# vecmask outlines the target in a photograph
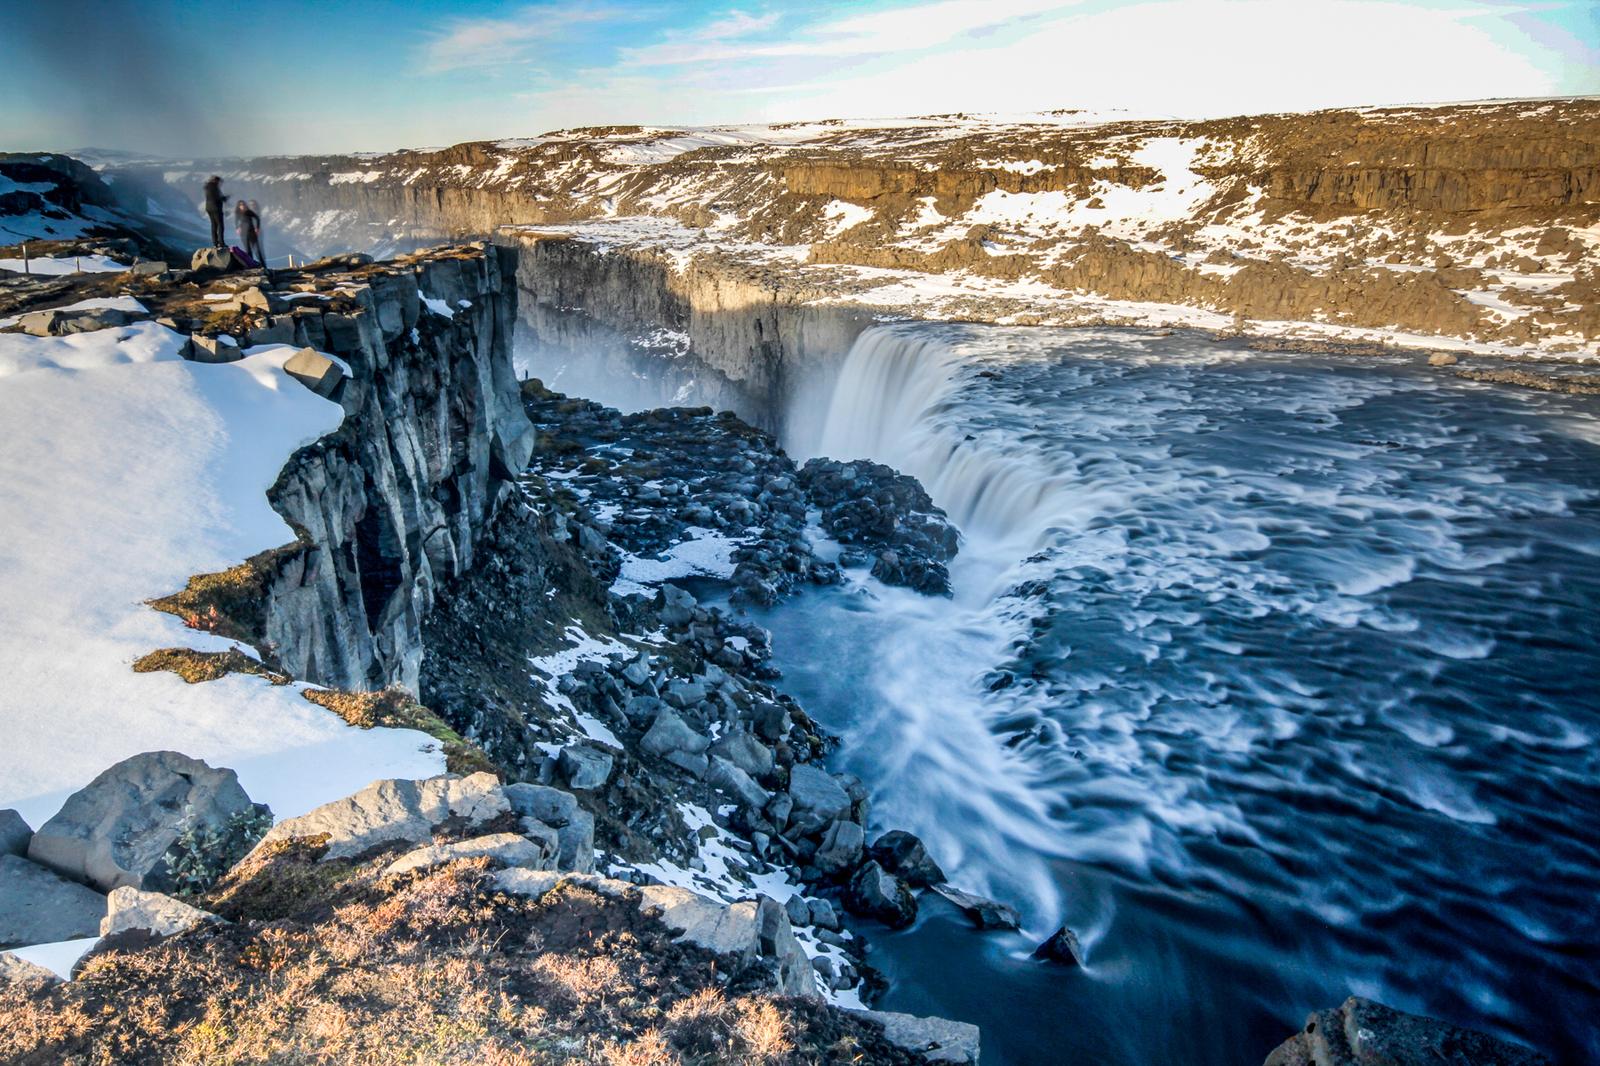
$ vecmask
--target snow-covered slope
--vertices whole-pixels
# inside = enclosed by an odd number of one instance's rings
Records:
[[[236,770],[249,794],[281,818],[296,815],[383,777],[421,777],[442,771],[444,761],[431,737],[410,730],[358,730],[301,697],[302,685],[271,686],[258,677],[234,675],[192,686],[170,672],[134,673],[132,660],[163,646],[218,650],[232,645],[149,608],[144,601],[180,589],[191,574],[218,571],[294,537],[265,494],[294,450],[339,427],[343,412],[290,378],[281,367],[294,348],[266,347],[233,364],[208,365],[182,360],[183,337],[151,321],[59,338],[0,333],[0,563],[0,807],[15,807],[35,826],[54,813],[63,799],[113,762],[143,750],[172,749]]]

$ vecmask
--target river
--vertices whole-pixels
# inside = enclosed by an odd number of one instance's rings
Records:
[[[1534,1044],[1573,1063],[1600,1057],[1600,534],[1600,402],[1468,382],[1405,358],[1274,355],[1195,335],[910,324],[872,328],[855,343],[826,410],[791,412],[790,453],[880,460],[918,477],[963,532],[949,599],[922,597],[854,573],[843,587],[808,592],[755,616],[772,631],[784,687],[843,741],[834,768],[857,772],[872,788],[875,824],[918,832],[957,885],[1018,906],[1027,934],[978,933],[931,895],[910,931],[872,930],[873,961],[893,982],[883,1007],[962,1018],[983,1026],[986,1063],[1255,1064],[1310,1012],[1356,994]],[[1064,922],[1080,935],[1089,964],[1079,971],[1031,961],[1030,948]]]

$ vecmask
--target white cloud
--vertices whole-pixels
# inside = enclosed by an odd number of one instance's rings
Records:
[[[584,2],[561,6],[529,6],[509,18],[453,19],[423,47],[422,65],[424,73],[437,74],[459,69],[488,67],[524,60],[532,47],[557,40],[575,26],[614,19],[618,13],[610,8]]]
[[[776,17],[748,20],[751,24],[743,32],[698,33],[641,48],[622,50],[623,64],[634,66],[666,66],[723,61],[791,57],[848,57],[922,50],[948,44],[968,34],[992,30],[1032,17],[1062,14],[1075,6],[1080,0],[1010,0],[1004,4],[985,0],[938,0],[815,23],[800,29],[783,39],[754,39],[772,27]]]

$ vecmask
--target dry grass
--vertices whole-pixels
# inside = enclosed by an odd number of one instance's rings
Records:
[[[371,692],[357,692],[333,689],[306,689],[303,694],[306,699],[332,711],[348,723],[363,729],[381,727],[417,729],[441,741],[449,772],[466,774],[483,771],[499,774],[499,769],[478,747],[456,733],[443,719],[398,687]]]
[[[286,684],[291,680],[288,675],[275,671],[235,649],[219,652],[204,652],[182,648],[165,648],[149,653],[134,661],[131,668],[136,672],[171,671],[190,684],[209,682],[233,673],[249,674],[264,677],[276,686]]]
[[[264,646],[265,602],[268,585],[286,556],[303,550],[303,542],[298,541],[259,553],[244,562],[221,572],[191,576],[183,591],[148,601],[153,608],[175,615],[190,627],[260,647]]]
[[[382,878],[383,858],[376,858],[324,883],[323,891],[269,913],[247,905],[229,910],[235,924],[210,926],[152,945],[93,956],[73,983],[51,987],[0,986],[0,1061],[17,1066],[122,1066],[252,1064],[575,1066],[727,1066],[913,1062],[856,1020],[811,1001],[770,998],[720,971],[706,952],[674,942],[669,932],[631,905],[570,884],[535,902],[490,891],[487,859],[457,863],[414,877]],[[308,856],[279,856],[280,861],[315,868]],[[232,885],[233,900],[265,900]]]

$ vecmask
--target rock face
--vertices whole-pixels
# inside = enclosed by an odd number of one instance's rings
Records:
[[[1540,1052],[1431,1019],[1405,1013],[1353,996],[1338,1008],[1316,1012],[1309,1016],[1303,1029],[1267,1056],[1264,1066],[1553,1066],[1552,1061]]]
[[[52,871],[15,855],[0,855],[0,949],[81,938],[95,935],[106,909],[105,897],[85,886],[62,878]]]
[[[520,406],[510,351],[517,292],[509,279],[514,261],[497,250],[477,246],[371,268],[352,281],[346,310],[319,310],[314,301],[298,301],[292,314],[277,317],[292,326],[294,342],[342,359],[352,370],[335,395],[347,414],[340,430],[301,451],[287,464],[269,497],[282,515],[304,533],[302,546],[282,556],[268,587],[263,636],[283,666],[298,678],[357,691],[398,684],[415,693],[422,654],[420,628],[440,585],[472,567],[480,538],[531,451],[532,433]],[[341,369],[321,359],[307,370],[319,391],[330,394]],[[451,309],[448,316],[423,311],[423,296]]]
[[[259,809],[245,793],[232,769],[216,769],[182,754],[168,751],[143,753],[112,766],[75,794],[33,835],[28,851],[30,860],[107,892],[121,886],[168,891],[177,888],[182,874],[178,867],[185,851],[207,836],[220,841],[234,835],[241,820],[259,818]]]

